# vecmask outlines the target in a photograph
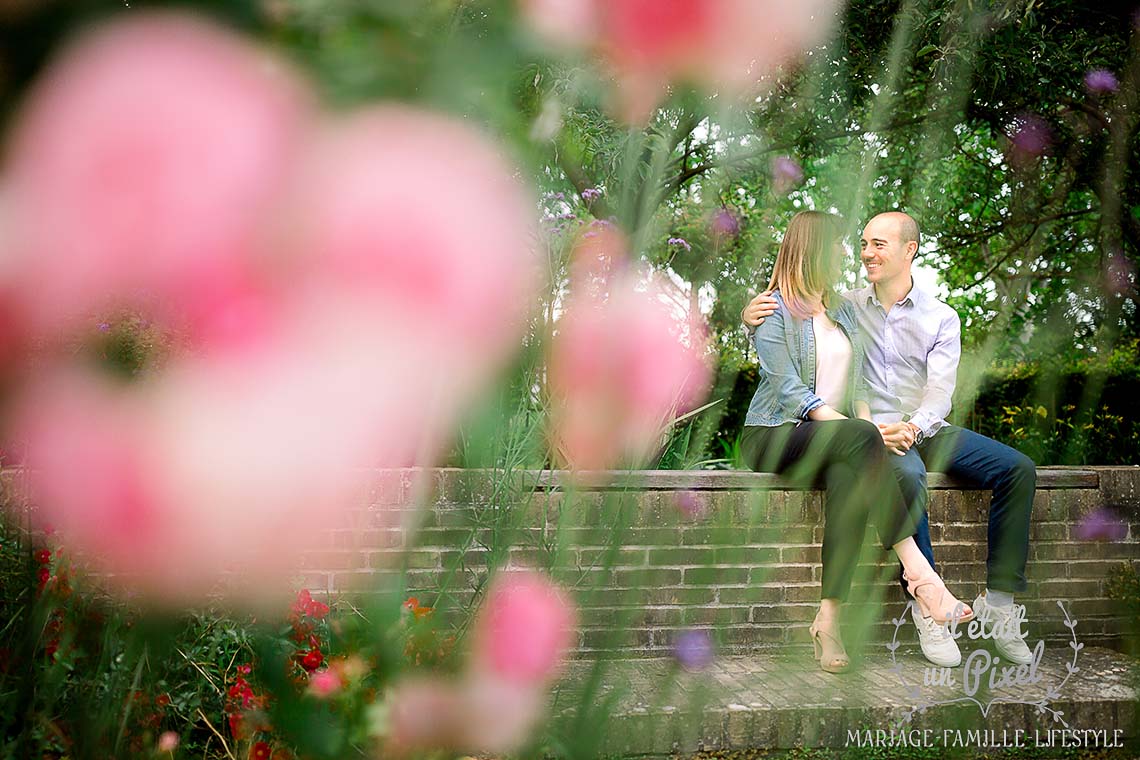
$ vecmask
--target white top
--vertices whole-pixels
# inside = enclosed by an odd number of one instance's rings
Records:
[[[847,383],[852,357],[852,347],[850,341],[844,331],[823,312],[812,317],[812,322],[816,348],[816,394],[829,406],[837,410],[842,410],[846,399]]]

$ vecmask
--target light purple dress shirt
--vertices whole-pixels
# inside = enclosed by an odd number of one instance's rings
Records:
[[[871,416],[876,423],[888,424],[907,419],[919,428],[928,439],[949,423],[944,420],[949,414],[961,353],[960,320],[954,309],[913,285],[911,291],[887,313],[875,296],[872,285],[843,294],[855,305],[865,349],[864,373],[867,381]]]

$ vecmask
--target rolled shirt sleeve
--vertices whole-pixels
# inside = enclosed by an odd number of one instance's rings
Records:
[[[807,420],[810,412],[824,404],[824,400],[811,391],[798,374],[787,345],[784,324],[786,316],[783,310],[779,309],[754,330],[753,341],[759,358],[760,370],[771,384],[786,417]]]
[[[935,342],[927,356],[926,369],[926,381],[919,406],[910,415],[909,421],[920,429],[927,438],[933,436],[945,424],[944,420],[950,413],[957,371],[961,355],[961,334],[960,319],[956,312],[946,306],[941,318]]]

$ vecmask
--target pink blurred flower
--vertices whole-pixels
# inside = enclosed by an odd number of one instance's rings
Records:
[[[802,168],[796,160],[788,156],[779,156],[772,159],[770,168],[774,193],[782,196],[801,184],[804,178],[804,173]]]
[[[708,501],[703,495],[693,491],[678,491],[675,495],[675,503],[679,511],[686,519],[693,520],[699,520],[705,518],[708,514],[709,510]]]
[[[420,345],[428,347],[435,374],[483,375],[519,348],[540,271],[535,249],[537,218],[531,198],[514,175],[514,168],[485,137],[457,121],[402,106],[372,107],[329,124],[317,140],[296,178],[281,217],[280,240],[292,258],[287,276],[305,282],[305,292],[318,309],[354,310],[361,330],[406,333],[413,324]]]
[[[1102,508],[1093,511],[1082,517],[1079,523],[1074,529],[1075,538],[1085,541],[1123,541],[1128,535],[1128,526],[1113,509]]]
[[[574,469],[602,469],[646,459],[661,446],[666,423],[698,401],[708,385],[709,368],[703,357],[703,330],[687,324],[665,305],[654,282],[639,290],[628,269],[613,273],[604,290],[594,281],[573,283],[567,310],[558,323],[549,351],[548,366],[551,401],[552,442],[564,461]]]
[[[726,208],[722,207],[712,214],[709,224],[709,230],[713,237],[722,241],[726,239],[735,237],[741,232],[741,226],[739,217],[733,212]]]
[[[765,78],[802,51],[824,40],[834,23],[839,4],[834,0],[805,0],[794,4],[775,0],[522,0],[523,13],[537,31],[555,44],[583,47],[600,56],[616,78],[618,113],[631,122],[645,122],[674,81],[692,82],[709,89],[744,94],[758,93]]]
[[[385,407],[358,402],[366,393],[376,394],[376,371],[337,355],[333,364],[320,363],[321,356],[303,351],[296,355],[231,366],[205,363],[176,364],[141,386],[109,387],[86,375],[49,376],[17,402],[12,422],[12,437],[26,444],[33,473],[32,492],[40,519],[54,525],[80,557],[112,576],[113,585],[165,602],[199,601],[224,580],[233,594],[272,605],[271,593],[285,594],[302,553],[321,541],[313,526],[334,524],[348,508],[359,505],[367,479],[366,469],[386,441],[397,441],[403,426],[415,424],[415,411],[398,413],[399,397],[386,400],[390,416],[376,420]],[[337,382],[342,371],[348,373],[350,383]]]
[[[1102,68],[1090,70],[1085,76],[1084,81],[1086,87],[1090,93],[1097,94],[1107,94],[1116,92],[1119,87],[1118,79],[1112,71]]]
[[[680,665],[687,671],[696,672],[707,669],[715,659],[715,650],[708,630],[696,629],[683,632],[676,637],[673,650],[674,656]]]
[[[541,687],[498,679],[488,674],[465,674],[458,682],[430,679],[406,680],[396,685],[388,695],[389,712],[387,752],[402,755],[437,749],[484,753],[507,753],[522,746],[536,726],[542,715],[545,695]]]
[[[325,670],[312,673],[309,680],[309,691],[315,696],[323,699],[331,696],[341,690],[343,683],[338,672],[330,668]]]
[[[50,67],[15,120],[7,152],[9,160],[5,191],[9,222],[4,271],[36,331],[71,328],[82,318],[125,305],[158,309],[170,318],[189,319],[212,315],[218,303],[217,286],[236,279],[258,251],[264,215],[285,178],[308,120],[309,95],[289,68],[221,27],[178,13],[139,13],[118,20],[84,36]]]
[[[531,571],[514,571],[497,576],[488,591],[474,624],[473,653],[477,670],[485,670],[500,678],[516,683],[545,685],[556,674],[573,642],[576,615],[573,606],[561,590],[544,576]]]
[[[1016,117],[1012,126],[1011,147],[1011,160],[1016,164],[1026,164],[1043,155],[1048,151],[1052,144],[1053,136],[1052,130],[1046,121],[1034,114],[1024,113]]]
[[[164,752],[173,753],[178,747],[180,742],[180,738],[179,734],[173,731],[167,731],[160,734],[157,744],[157,748],[159,752]]]

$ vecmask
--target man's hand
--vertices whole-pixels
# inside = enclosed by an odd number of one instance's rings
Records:
[[[878,426],[885,445],[891,452],[899,456],[904,456],[909,449],[914,445],[915,437],[912,427],[906,421],[888,424],[879,424]]]
[[[759,326],[768,317],[775,313],[778,304],[771,294],[772,290],[766,290],[755,297],[743,310],[741,314],[741,319],[744,324],[753,327]]]

